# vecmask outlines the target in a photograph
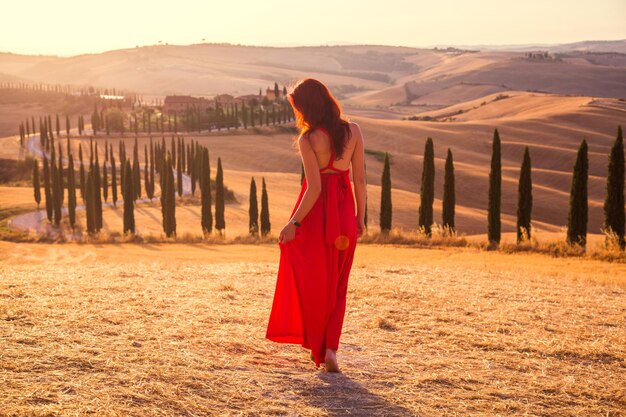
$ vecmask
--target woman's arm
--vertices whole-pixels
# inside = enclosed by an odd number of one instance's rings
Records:
[[[352,122],[352,132],[356,140],[355,149],[351,160],[353,181],[356,200],[357,212],[356,217],[359,236],[364,232],[364,223],[366,199],[366,182],[364,160],[364,140],[360,128],[357,123]]]
[[[307,183],[307,187],[299,204],[290,221],[293,219],[299,222],[307,215],[314,205],[321,192],[321,179],[316,156],[306,135],[301,135],[298,139],[298,144],[304,168]],[[295,237],[295,230],[296,226],[288,222],[279,235],[279,242],[285,243],[291,240]]]

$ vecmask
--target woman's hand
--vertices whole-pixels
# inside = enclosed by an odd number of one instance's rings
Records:
[[[279,240],[278,238],[279,243],[286,243],[294,239],[295,238],[296,226],[293,224],[289,222],[281,231],[279,235]]]
[[[357,233],[358,237],[362,236],[364,234],[365,230],[365,226],[364,221],[363,219],[358,219],[358,218],[356,219],[357,225]]]

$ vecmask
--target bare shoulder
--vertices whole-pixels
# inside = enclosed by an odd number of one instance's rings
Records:
[[[302,151],[303,148],[307,149],[311,149],[312,147],[311,141],[312,139],[311,135],[312,136],[310,132],[305,132],[307,133],[300,134],[297,140],[298,146]]]
[[[356,140],[358,142],[363,142],[363,137],[360,126],[355,122],[351,121],[349,123],[352,135]]]

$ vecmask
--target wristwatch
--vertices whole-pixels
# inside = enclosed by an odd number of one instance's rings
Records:
[[[296,226],[296,227],[300,227],[301,225],[302,224],[298,222],[294,219],[291,219],[290,222],[292,224]]]

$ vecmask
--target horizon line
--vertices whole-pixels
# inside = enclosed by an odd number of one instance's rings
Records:
[[[448,48],[469,49],[489,49],[494,50],[512,48],[549,47],[582,43],[589,42],[626,42],[626,38],[618,39],[585,39],[571,42],[541,43],[483,44],[442,44],[420,45],[384,44],[360,43],[356,43],[340,41],[335,41],[324,43],[296,43],[292,44],[286,43],[248,44],[225,42],[203,42],[183,44],[177,44],[163,43],[161,40],[154,44],[138,45],[104,50],[93,52],[86,52],[66,55],[58,54],[25,53],[9,51],[0,51],[0,54],[8,54],[26,56],[53,57],[58,58],[70,58],[85,55],[94,55],[112,52],[151,47],[162,47],[166,46],[177,47],[184,47],[200,45],[219,45],[245,47],[268,48],[281,48],[286,49],[291,48],[324,47],[374,46],[379,47],[387,47],[421,49]]]

